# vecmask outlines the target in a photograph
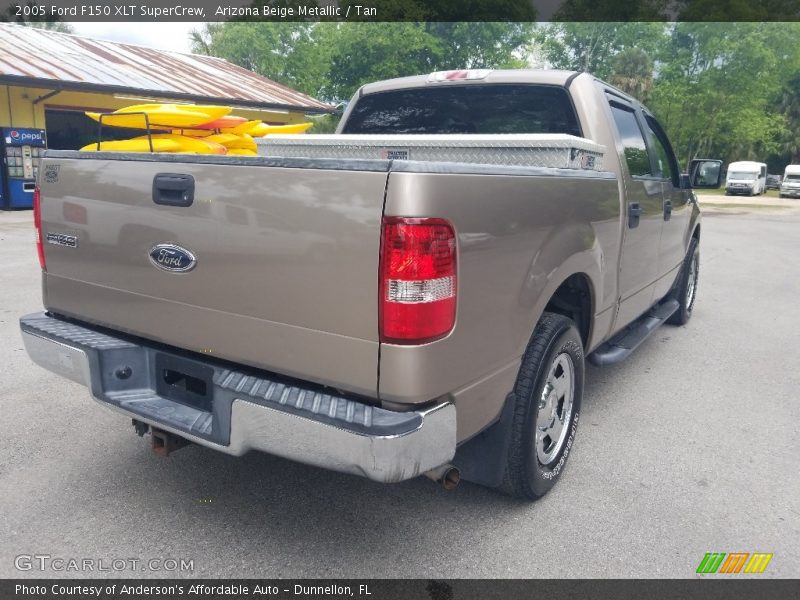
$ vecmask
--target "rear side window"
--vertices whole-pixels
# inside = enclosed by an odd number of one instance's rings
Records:
[[[652,176],[652,169],[644,137],[633,111],[612,104],[611,108],[613,117],[624,148],[624,154],[631,176]]]
[[[358,99],[341,132],[348,134],[498,134],[553,133],[581,136],[577,117],[566,90],[560,87],[539,85],[475,84],[467,85],[416,88],[368,94]]]

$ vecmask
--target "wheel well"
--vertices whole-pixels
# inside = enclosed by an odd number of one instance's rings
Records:
[[[593,301],[590,282],[587,276],[583,274],[573,274],[563,282],[555,292],[545,307],[545,311],[561,314],[573,320],[577,325],[585,348],[588,343],[591,330],[593,309]]]

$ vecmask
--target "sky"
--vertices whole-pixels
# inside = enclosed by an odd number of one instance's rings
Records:
[[[97,39],[136,44],[169,51],[190,52],[189,32],[194,28],[200,28],[204,24],[197,22],[186,23],[180,22],[158,23],[94,22],[70,22],[75,34]]]

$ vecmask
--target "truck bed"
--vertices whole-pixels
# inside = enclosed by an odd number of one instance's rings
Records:
[[[170,346],[175,349],[332,388],[335,392],[396,409],[424,406],[448,396],[465,409],[458,411],[458,439],[469,438],[497,416],[504,398],[493,390],[511,385],[532,327],[530,315],[566,267],[583,270],[599,281],[597,312],[607,309],[616,295],[614,271],[601,276],[602,262],[618,255],[620,203],[616,176],[606,171],[401,160],[289,158],[122,154],[50,151],[44,160],[41,179],[42,221],[47,267],[43,277],[45,308],[52,314]],[[456,328],[444,339],[418,346],[401,346],[379,342],[378,280],[382,218],[388,216],[448,218],[456,231],[459,257]],[[153,183],[157,174],[191,175],[194,179],[194,202],[187,208],[154,204]],[[163,272],[148,259],[151,249],[164,242],[185,248],[196,255],[196,265],[190,272]],[[76,238],[75,246],[57,243],[64,235]]]

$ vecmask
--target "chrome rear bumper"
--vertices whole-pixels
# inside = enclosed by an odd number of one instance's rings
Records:
[[[443,403],[427,409],[409,412],[390,411],[307,387],[301,383],[244,369],[238,370],[186,356],[130,338],[111,334],[37,312],[19,319],[25,347],[33,362],[55,373],[88,387],[94,400],[129,417],[219,451],[239,457],[252,449],[332,470],[360,475],[382,483],[407,480],[451,461],[456,451],[456,415],[453,403]],[[177,401],[165,394],[159,364],[177,365],[207,384],[205,403]]]

